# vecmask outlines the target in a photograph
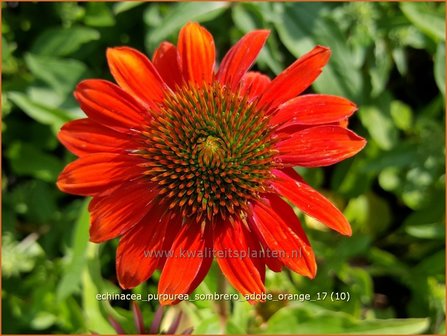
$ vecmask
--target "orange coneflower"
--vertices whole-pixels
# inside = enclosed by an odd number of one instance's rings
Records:
[[[90,240],[99,243],[121,236],[117,252],[117,279],[123,288],[131,288],[148,279],[156,269],[162,269],[158,288],[163,304],[177,303],[179,299],[174,295],[192,292],[208,273],[214,255],[222,271],[233,286],[243,294],[264,293],[265,267],[278,271],[284,266],[304,276],[315,277],[316,265],[314,254],[298,219],[284,199],[290,201],[305,213],[344,235],[351,235],[350,225],[340,211],[327,199],[308,185],[291,167],[320,167],[334,164],[358,153],[365,145],[365,140],[346,128],[346,119],[356,111],[356,105],[341,97],[316,94],[299,95],[319,76],[330,55],[330,50],[319,45],[296,61],[273,80],[262,74],[248,71],[269,35],[267,30],[258,30],[245,35],[225,56],[215,73],[215,48],[212,35],[198,23],[189,23],[180,30],[177,47],[165,41],[156,51],[152,61],[136,50],[126,47],[108,48],[107,57],[111,72],[118,85],[99,79],[85,80],[76,87],[75,96],[88,118],[66,123],[59,134],[60,141],[79,158],[64,169],[57,183],[63,192],[94,197],[89,208],[91,216]]]

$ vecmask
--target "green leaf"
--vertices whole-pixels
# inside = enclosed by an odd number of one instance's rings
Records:
[[[236,3],[232,8],[232,18],[235,24],[235,26],[243,32],[246,33],[253,30],[261,28],[265,23],[264,19],[259,7],[255,4],[251,3]]]
[[[429,323],[429,318],[408,318],[406,319],[394,319],[378,320],[366,321],[359,325],[348,329],[347,332],[349,334],[360,334],[358,333],[367,334],[417,334],[422,333],[428,329]]]
[[[11,199],[15,212],[24,216],[29,221],[32,223],[39,224],[48,225],[58,211],[56,203],[54,186],[39,180],[32,180],[21,183],[12,190]]]
[[[231,4],[227,2],[185,2],[174,5],[171,10],[156,27],[151,28],[148,32],[146,39],[146,48],[149,50],[154,50],[160,42],[168,38],[172,34],[176,33],[183,25],[190,21],[206,22],[215,18],[222,14]],[[149,26],[151,26],[151,22],[144,21]]]
[[[446,58],[445,51],[445,43],[440,43],[437,48],[437,50],[435,58],[435,68],[434,66],[435,79],[439,89],[444,96],[445,98],[445,82],[446,80],[445,75],[446,71],[445,58]]]
[[[20,242],[15,241],[12,235],[8,233],[2,236],[2,266],[1,264],[3,275],[8,278],[24,272],[30,272],[36,264],[36,259],[45,254],[41,247],[37,242],[38,234],[32,233]]]
[[[119,2],[114,4],[113,7],[113,13],[116,15],[127,11],[132,9],[145,3],[146,2],[140,1],[127,1],[125,2]]]
[[[89,26],[96,27],[109,27],[115,25],[115,19],[111,9],[108,3],[102,2],[89,2],[87,4],[86,11],[84,19],[85,24]]]
[[[393,319],[357,320],[345,313],[329,311],[309,304],[299,306],[290,306],[281,309],[277,312],[269,319],[267,329],[262,333],[267,334],[276,334],[280,333],[293,334],[331,334],[335,333],[352,334],[415,334],[423,332],[427,330],[429,323],[429,318]]]
[[[435,223],[420,225],[410,225],[405,228],[406,233],[416,238],[423,239],[434,239],[445,240],[445,228],[443,223],[439,222]]]
[[[70,259],[67,264],[64,274],[57,288],[57,297],[60,302],[78,289],[81,279],[82,271],[86,263],[86,255],[89,238],[89,218],[88,205],[91,200],[86,199],[79,212],[79,216],[76,222],[73,234],[72,248],[71,250]]]
[[[362,79],[360,73],[359,65],[356,60],[354,51],[349,48],[346,43],[346,38],[340,29],[339,25],[334,19],[324,16],[330,6],[324,3],[287,3],[285,4],[275,4],[275,26],[279,34],[280,39],[289,51],[297,58],[306,53],[319,44],[327,46],[332,50],[332,56],[329,62],[323,70],[322,74],[314,84],[314,88],[319,92],[344,96],[354,100],[358,99],[361,93],[362,87]]]
[[[57,318],[55,314],[48,312],[38,312],[31,321],[31,327],[34,329],[39,330],[43,330],[48,328],[55,324],[57,320]]]
[[[103,290],[103,281],[100,274],[100,266],[98,256],[99,245],[92,243],[88,243],[87,250],[87,267],[84,268],[82,272],[82,284],[83,288],[82,292],[83,308],[85,315],[87,329],[91,332],[103,334],[110,334],[114,333],[114,330],[105,317],[106,315],[105,304],[103,301],[97,300],[97,294],[101,294]]]
[[[394,167],[388,167],[379,173],[379,178],[378,176],[380,186],[385,190],[390,191],[394,191],[398,189],[402,183],[400,175],[400,170]]]
[[[393,119],[395,125],[401,130],[408,131],[412,128],[413,124],[413,114],[410,106],[398,100],[393,100],[391,104],[390,112]]]
[[[372,193],[369,193],[350,200],[344,212],[348,221],[354,225],[355,229],[363,233],[375,236],[387,229],[391,221],[391,211],[387,202]],[[375,214],[380,214],[380,216],[375,216]]]
[[[441,41],[445,41],[445,12],[443,15],[436,13],[431,3],[423,3],[403,2],[399,4],[401,9],[406,17],[418,28],[424,33],[431,38],[436,42]],[[444,8],[444,13],[445,11],[445,6]]]
[[[397,68],[397,69],[402,76],[406,75],[408,70],[408,64],[404,48],[400,47],[397,47],[392,50],[392,56]]]
[[[371,83],[372,87],[371,96],[375,97],[381,93],[385,88],[388,82],[389,75],[392,67],[392,63],[390,54],[388,52],[386,42],[382,39],[378,38],[374,45],[373,64],[370,68],[369,73],[371,77]]]
[[[13,56],[13,52],[16,48],[17,47],[15,43],[9,43],[4,36],[2,39],[2,58],[1,62],[2,66],[2,73],[5,74],[15,74],[19,69],[18,63],[16,58]]]
[[[53,28],[46,30],[40,35],[36,39],[31,48],[31,52],[36,54],[50,56],[67,56],[77,51],[85,44],[92,41],[98,40],[100,36],[99,32],[91,28],[83,27],[72,27],[63,29],[57,28]]]
[[[14,142],[7,151],[7,157],[9,158],[11,166],[16,175],[31,176],[47,182],[55,182],[59,173],[63,170],[63,163],[56,157],[45,153],[33,146],[33,145],[20,142]]]
[[[389,150],[394,147],[397,141],[398,134],[391,117],[389,108],[387,109],[380,108],[379,106],[362,106],[359,110],[358,114],[363,125],[368,131],[372,138],[377,144],[381,148],[385,150]]]
[[[322,12],[324,12],[329,7],[324,3],[319,2],[317,3],[278,3],[274,4],[274,24],[277,31],[282,42],[286,47],[294,56],[298,57],[313,48],[316,44],[314,36],[314,32],[317,27]]]
[[[17,92],[9,92],[7,94],[9,99],[31,118],[40,123],[52,126],[53,131],[57,132],[62,125],[72,119],[68,113],[63,110],[36,102],[27,97],[25,94]]]
[[[445,274],[445,250],[440,250],[432,255],[423,259],[413,270],[414,274],[429,276],[435,276],[441,274]]]
[[[439,199],[437,203],[431,204],[426,208],[413,212],[405,219],[404,224],[405,232],[414,237],[422,239],[435,239],[444,240],[445,236],[445,208],[443,200]]]
[[[72,59],[61,59],[48,56],[44,56],[29,54],[25,54],[25,61],[29,69],[35,76],[49,85],[52,89],[63,97],[65,97],[72,93],[77,83],[84,77],[87,70],[86,66],[82,62]]]
[[[196,327],[194,329],[194,333],[197,334],[222,334],[223,332],[221,322],[218,316],[215,316],[210,318],[202,320],[200,324]]]

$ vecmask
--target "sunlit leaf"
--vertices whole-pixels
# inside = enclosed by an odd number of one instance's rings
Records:
[[[100,38],[99,32],[91,28],[74,26],[66,29],[52,28],[45,31],[35,40],[31,48],[31,52],[36,54],[50,56],[64,56],[69,55],[77,51],[86,43],[97,40]]]
[[[52,126],[52,128],[56,133],[62,125],[66,122],[72,119],[70,115],[66,112],[60,109],[45,105],[34,101],[27,97],[25,94],[17,92],[8,92],[8,98],[24,112],[30,117],[40,123]]]
[[[432,4],[423,3],[401,2],[400,7],[407,18],[416,26],[423,32],[433,39],[437,42],[441,40],[445,41],[445,6],[444,9],[444,15],[440,15],[434,11]]]
[[[76,85],[81,79],[85,77],[87,69],[83,63],[73,59],[66,59],[56,58],[49,56],[44,56],[28,54],[25,57],[26,64],[35,76],[47,84],[56,92],[63,97],[65,97],[72,94]]]
[[[69,295],[78,290],[81,279],[82,271],[85,266],[86,260],[87,245],[89,238],[89,234],[88,230],[89,226],[89,221],[88,204],[90,200],[86,199],[80,209],[78,218],[75,224],[72,241],[72,246],[70,260],[67,262],[66,269],[57,289],[57,297],[60,301],[64,299]]]
[[[445,64],[445,44],[441,42],[438,46],[435,58],[435,66],[434,71],[435,75],[435,79],[439,89],[444,96],[445,96],[445,84],[446,80],[445,75],[446,71]]]

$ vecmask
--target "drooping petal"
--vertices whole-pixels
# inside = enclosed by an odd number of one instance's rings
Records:
[[[257,30],[249,33],[242,37],[228,52],[222,60],[217,75],[217,80],[221,83],[228,86],[232,89],[236,89],[240,84],[241,79],[252,65],[265,43],[270,33],[268,30]]]
[[[297,206],[300,210],[329,227],[344,235],[350,236],[352,232],[351,228],[347,220],[344,216],[330,201],[317,191],[309,186],[291,167],[286,171],[275,170],[273,171],[277,178],[272,183],[272,187],[281,195]]]
[[[118,246],[116,264],[119,284],[123,289],[132,288],[147,280],[151,276],[158,266],[158,260],[166,251],[161,250],[165,233],[169,228],[169,217],[164,214],[166,208],[161,204],[155,204],[144,218],[121,238]]]
[[[260,106],[269,106],[271,111],[286,101],[298,95],[311,85],[321,72],[323,68],[328,61],[331,53],[329,48],[321,46],[317,46],[312,50],[301,57],[275,78],[266,89],[259,102]]]
[[[137,101],[115,84],[104,80],[99,80],[94,79],[90,80],[85,80],[77,85],[74,95],[83,111],[95,122],[111,128],[121,132],[126,132],[131,128],[138,128],[145,123],[150,117],[149,113]]]
[[[256,98],[263,94],[266,89],[271,81],[269,77],[265,75],[258,72],[247,72],[243,77],[241,83],[241,92],[240,92],[242,96],[247,95],[252,99]]]
[[[164,91],[168,88],[165,84],[154,66],[146,56],[137,50],[127,47],[107,48],[107,58],[110,70],[117,83],[127,92],[134,96],[147,107],[156,107],[156,103],[162,101],[164,96]]]
[[[262,251],[258,242],[254,240],[254,233],[248,231],[239,220],[235,220],[233,224],[227,223],[221,223],[222,227],[217,230],[214,239],[214,251],[216,254],[216,258],[221,270],[232,285],[240,292],[244,295],[249,294],[260,294],[265,292],[265,287],[263,283],[263,276],[265,272],[265,266],[262,259]],[[251,256],[254,252],[258,255],[255,257]],[[235,255],[230,255],[227,253],[238,253]]]
[[[213,257],[210,251],[212,244],[212,234],[209,225],[205,225],[203,232],[200,225],[194,222],[188,222],[183,225],[172,247],[172,255],[169,255],[163,268],[160,279],[158,289],[159,294],[166,294],[172,296],[163,298],[160,303],[164,305],[178,302],[178,295],[190,293],[201,281],[206,274],[211,264]]]
[[[352,115],[357,108],[355,104],[344,98],[330,95],[312,94],[295,97],[281,105],[271,118],[270,123],[272,125],[280,125],[283,127],[294,125],[319,125],[338,122],[347,118]]]
[[[282,200],[277,195],[266,195],[263,200],[250,204],[250,215],[248,218],[252,228],[277,256],[280,261],[287,267],[296,272],[307,277],[314,278],[316,271],[316,265],[314,253],[297,217],[290,206]]]
[[[92,122],[90,119],[86,118],[72,121],[64,124],[57,136],[60,142],[71,152],[79,157],[95,153],[125,153],[127,150],[132,148],[133,141],[129,135],[121,132],[117,132],[109,128],[101,126],[102,125]]]
[[[89,206],[89,211],[91,215],[90,237],[90,241],[98,243],[115,238],[121,235],[138,223],[149,210],[153,204],[154,197],[158,195],[158,190],[146,182],[133,181],[116,187],[113,191],[104,195],[99,195],[94,197]]]
[[[145,169],[137,165],[144,163],[142,158],[128,155],[105,153],[100,154],[92,154],[79,158],[66,166],[58,178],[57,185],[60,190],[67,193],[86,196],[95,195],[115,186],[125,181],[130,181],[143,175]]]
[[[318,126],[305,129],[296,133],[291,134],[289,138],[278,143],[276,146],[280,153],[278,156],[284,164],[288,164],[306,167],[319,167],[331,165],[353,156],[359,152],[366,144],[366,140],[349,130],[338,126]]]
[[[277,257],[275,253],[268,248],[266,244],[263,251],[265,251],[264,262],[269,269],[275,272],[279,272],[282,270],[283,264]]]
[[[190,22],[181,29],[178,40],[178,52],[179,52],[185,78],[187,81],[191,81],[198,84],[209,83],[212,81],[215,61],[215,48],[213,36],[203,27],[194,22]]]
[[[155,67],[167,85],[173,89],[174,89],[176,85],[181,85],[183,81],[183,77],[180,60],[180,57],[176,47],[172,44],[168,42],[162,42],[159,46],[154,53],[153,58],[153,63]]]

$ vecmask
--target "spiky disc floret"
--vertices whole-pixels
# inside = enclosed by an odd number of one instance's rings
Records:
[[[256,102],[250,102],[248,98],[233,92],[224,86],[216,84],[199,86],[186,85],[167,95],[159,113],[155,115],[147,130],[143,133],[145,145],[140,152],[148,161],[146,174],[151,181],[159,185],[161,197],[167,202],[170,209],[178,209],[183,216],[194,216],[197,222],[206,218],[211,221],[218,216],[223,219],[238,216],[244,211],[248,200],[258,198],[260,193],[266,192],[266,181],[271,178],[271,170],[275,164],[272,133],[266,116],[263,111],[256,107]]]

